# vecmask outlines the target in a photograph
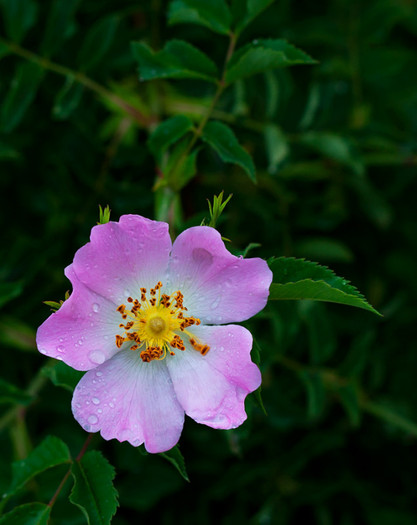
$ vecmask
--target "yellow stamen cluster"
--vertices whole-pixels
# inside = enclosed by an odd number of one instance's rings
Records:
[[[184,305],[184,298],[181,292],[177,291],[170,295],[161,294],[162,283],[158,282],[150,291],[148,299],[146,288],[140,288],[141,300],[127,297],[127,302],[131,304],[130,308],[124,304],[119,305],[117,309],[124,320],[131,318],[124,324],[122,323],[118,326],[124,330],[124,335],[115,335],[116,347],[121,348],[125,342],[132,342],[130,349],[134,350],[141,349],[140,356],[144,362],[164,359],[168,351],[171,356],[175,356],[174,348],[184,352],[185,348],[183,337],[188,335],[191,346],[205,356],[209,350],[209,346],[199,343],[196,339],[187,329],[191,326],[200,324],[200,320],[192,316],[185,316],[184,312],[188,310]]]

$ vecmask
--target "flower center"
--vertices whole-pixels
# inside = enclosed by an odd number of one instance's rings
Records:
[[[130,350],[140,350],[140,356],[144,362],[164,359],[168,352],[171,356],[175,355],[174,349],[185,350],[184,337],[187,336],[192,347],[204,356],[210,350],[209,346],[201,343],[197,339],[188,329],[193,325],[200,325],[200,320],[192,316],[185,316],[184,312],[188,310],[183,303],[183,295],[179,290],[170,295],[161,294],[162,283],[158,282],[150,291],[150,297],[148,298],[146,288],[141,288],[141,299],[126,298],[131,305],[130,309],[124,304],[119,305],[117,310],[125,321],[129,318],[125,324],[121,323],[119,327],[125,330],[123,335],[116,335],[116,345],[119,349],[126,342],[131,342]]]
[[[152,318],[151,318],[149,322],[149,330],[152,331],[156,335],[161,333],[162,332],[166,329],[166,323],[161,317],[157,316]]]

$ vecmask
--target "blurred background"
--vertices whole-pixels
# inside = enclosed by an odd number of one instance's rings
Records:
[[[257,172],[256,185],[239,166],[226,164],[208,148],[200,149],[196,175],[179,192],[174,226],[177,232],[208,217],[207,199],[221,191],[234,194],[217,226],[236,254],[255,242],[249,256],[299,256],[327,265],[357,286],[384,318],[361,310],[304,301],[272,304],[246,324],[255,336],[263,375],[262,395],[266,416],[253,395],[247,401],[248,422],[234,431],[216,431],[187,419],[180,444],[191,483],[186,482],[164,458],[144,454],[127,444],[103,441],[98,435],[93,442],[116,468],[120,507],[113,523],[210,524],[414,525],[417,521],[415,490],[417,479],[416,208],[417,182],[417,2],[413,0],[330,0],[319,2],[276,0],[243,31],[238,46],[258,38],[284,38],[313,57],[319,63],[269,71],[240,81],[223,92],[211,116],[228,124],[254,160]],[[0,492],[10,484],[10,459],[21,459],[49,433],[64,439],[76,454],[86,435],[70,415],[71,392],[55,385],[40,371],[46,360],[35,350],[35,329],[51,313],[43,300],[62,300],[69,285],[62,272],[98,220],[98,204],[111,206],[113,220],[126,213],[137,213],[151,218],[162,217],[154,189],[157,167],[146,141],[158,122],[181,113],[199,122],[214,94],[212,85],[196,80],[158,80],[140,83],[130,41],[143,41],[158,50],[171,38],[186,40],[207,53],[221,69],[228,44],[227,38],[195,24],[167,25],[168,2],[132,0],[0,0],[0,203],[2,231],[0,250],[0,378],[31,394],[19,404],[7,391],[0,397]],[[46,473],[15,498],[14,503],[49,500],[66,469]],[[60,498],[53,511],[51,523],[68,524],[86,523],[81,511]]]

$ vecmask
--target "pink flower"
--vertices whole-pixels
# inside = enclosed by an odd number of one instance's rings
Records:
[[[154,453],[170,450],[178,441],[183,427],[185,413],[196,421],[214,428],[228,429],[238,427],[246,418],[244,403],[246,395],[259,387],[262,379],[259,370],[250,358],[252,338],[248,330],[232,323],[246,320],[261,310],[266,304],[272,275],[265,261],[258,258],[246,259],[235,257],[227,251],[219,233],[211,227],[193,227],[183,232],[172,245],[166,223],[153,221],[134,215],[124,215],[118,221],[96,226],[92,229],[90,242],[78,250],[71,265],[64,272],[72,283],[73,291],[69,299],[38,328],[37,345],[41,353],[63,361],[75,369],[87,371],[75,389],[72,402],[73,416],[87,432],[100,432],[104,439],[128,440],[134,447],[144,443],[147,450]]]

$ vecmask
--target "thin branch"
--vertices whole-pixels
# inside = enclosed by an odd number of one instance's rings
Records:
[[[95,81],[88,77],[83,73],[71,69],[51,61],[44,57],[38,55],[12,42],[0,38],[0,43],[8,47],[9,51],[33,63],[37,64],[44,69],[48,70],[63,76],[71,78],[97,94],[97,95],[118,107],[128,114],[133,120],[143,127],[148,128],[155,124],[155,119],[144,114],[135,107],[128,103],[122,98]]]

